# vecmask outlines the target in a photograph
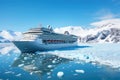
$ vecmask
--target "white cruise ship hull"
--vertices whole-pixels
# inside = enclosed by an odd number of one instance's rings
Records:
[[[52,50],[62,49],[70,47],[77,46],[77,45],[76,41],[75,43],[67,43],[53,44],[47,44],[41,43],[34,41],[13,41],[13,42],[22,53],[33,53],[37,51],[41,51]]]

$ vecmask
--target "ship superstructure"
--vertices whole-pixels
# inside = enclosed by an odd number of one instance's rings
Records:
[[[32,28],[27,31],[28,32],[23,33],[23,38],[19,41],[13,41],[13,42],[17,47],[18,48],[19,48],[21,52],[30,52],[41,51],[54,49],[58,49],[66,47],[74,46],[76,45],[77,37],[78,36],[70,35],[67,30],[65,33],[66,34],[59,34],[54,32],[51,27],[46,28],[42,27],[38,27],[40,28]]]

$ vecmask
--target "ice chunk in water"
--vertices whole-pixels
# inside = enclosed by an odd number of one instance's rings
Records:
[[[57,73],[57,76],[60,78],[65,74],[61,71]]]
[[[75,70],[75,72],[84,74],[86,72],[83,70]]]

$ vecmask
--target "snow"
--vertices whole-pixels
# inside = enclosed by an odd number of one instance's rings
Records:
[[[70,26],[58,28],[56,28],[53,30],[57,33],[65,34],[63,33],[66,31],[67,31],[71,34],[75,35],[79,37],[81,42],[87,42],[85,41],[90,42],[102,43],[107,42],[112,43],[116,42],[114,43],[120,42],[120,19],[109,19],[107,20],[103,20],[96,22],[94,22],[90,24],[92,27],[93,28],[88,29],[84,29],[80,26]],[[102,37],[104,34],[106,35],[104,39],[99,38]],[[108,33],[102,33],[106,31]],[[93,40],[89,40],[92,38],[94,38]]]
[[[61,71],[59,71],[57,74],[58,77],[60,78],[65,74]]]
[[[66,31],[67,31],[71,34],[78,35],[76,36],[81,36],[81,34],[84,34],[84,31],[81,26],[68,26],[66,27],[56,28],[53,30],[57,33],[65,34],[63,33]]]
[[[68,26],[66,27],[55,28],[54,31],[54,32],[64,34],[65,31],[68,31],[70,34],[82,37],[88,36],[86,35],[90,34],[95,34],[96,33],[94,29],[84,29],[80,26]]]
[[[92,41],[87,41],[90,42],[100,42],[98,43],[110,42],[108,43],[118,42],[118,39],[120,43],[120,37],[119,39],[120,35],[120,20],[119,18],[117,18],[115,19],[101,20],[101,21],[90,23],[90,26],[93,26],[89,29],[85,29],[81,26],[72,26],[62,27],[56,28],[55,27],[54,32],[62,34],[64,34],[65,31],[67,31],[71,34],[78,36],[82,41],[82,43],[83,41],[84,43],[89,35],[89,38],[96,36],[97,36],[96,39],[95,39]],[[22,33],[20,32],[16,32],[8,30],[3,30],[1,31],[0,32],[0,42],[6,42],[16,40],[20,40],[22,37]],[[100,37],[104,35],[104,34],[101,33],[105,31],[109,31],[110,33],[106,36],[104,40],[100,38]],[[110,30],[112,29],[117,29],[116,31],[115,30],[113,31]],[[115,35],[112,33],[118,34],[119,34],[119,35]],[[102,35],[97,35],[100,34]],[[117,30],[118,30],[119,30],[118,32]]]

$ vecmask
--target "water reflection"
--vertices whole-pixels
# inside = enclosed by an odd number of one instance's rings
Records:
[[[46,53],[42,54],[35,54],[23,53],[17,58],[19,59],[16,59],[12,65],[12,67],[19,67],[26,71],[30,72],[30,74],[36,74],[40,77],[49,72],[52,72],[55,67],[62,63],[66,63],[70,61],[69,59],[64,58],[54,55]]]
[[[18,52],[17,48],[11,45],[1,45],[0,48],[0,65],[1,63],[0,70],[0,80],[80,80],[78,79],[90,80],[94,79],[95,80],[120,80],[120,75],[119,77],[120,71],[119,69],[115,70],[107,66],[99,65],[102,60],[107,61],[109,60],[119,66],[119,47],[115,45],[111,45],[113,49],[112,52],[109,48],[110,45],[101,45],[101,46],[97,44],[97,47],[89,46],[80,46],[67,49],[53,51],[39,52],[37,54],[33,53],[32,54],[28,53],[22,53]],[[61,77],[60,78],[61,73],[58,77],[58,73],[59,73],[61,72],[63,73]],[[97,64],[96,62],[96,58],[98,62]],[[112,65],[108,63],[111,66],[115,66],[113,65]],[[101,48],[104,46],[106,48]],[[88,63],[92,61],[92,65],[91,63]],[[109,57],[108,55],[109,52]],[[72,59],[73,61],[70,60]],[[12,63],[12,67],[11,65]],[[114,53],[116,54],[113,54]],[[114,55],[111,55],[112,54]],[[82,60],[84,61],[81,61]],[[94,62],[96,63],[93,63]]]

